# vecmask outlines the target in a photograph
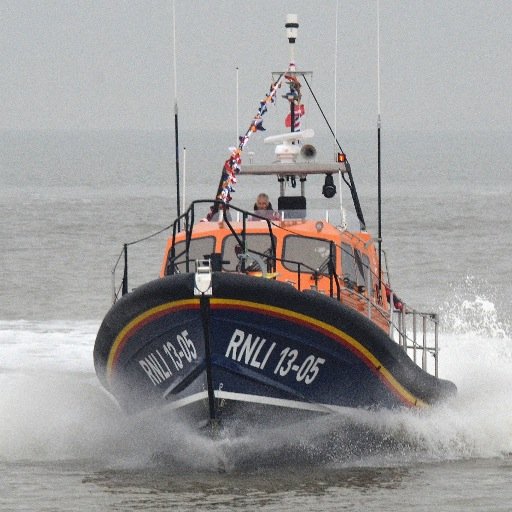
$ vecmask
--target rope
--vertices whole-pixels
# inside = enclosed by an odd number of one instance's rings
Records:
[[[129,242],[124,245],[129,246],[134,245],[152,238],[160,234],[169,229],[174,225],[172,224],[169,225],[163,228],[158,231],[140,239],[130,242]]]

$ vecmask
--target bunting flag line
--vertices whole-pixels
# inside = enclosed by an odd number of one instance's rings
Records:
[[[275,82],[271,84],[268,94],[260,101],[258,110],[250,124],[244,135],[239,137],[239,143],[237,148],[234,148],[229,157],[224,164],[216,196],[216,199],[227,205],[232,200],[231,193],[235,192],[233,186],[237,181],[236,175],[240,173],[241,165],[241,155],[252,134],[259,131],[265,131],[263,124],[263,116],[268,110],[268,105],[275,103],[278,89],[280,89],[284,80],[286,80],[289,87],[289,91],[284,97],[294,104],[295,120],[294,127],[294,131],[300,131],[300,120],[304,113],[304,106],[300,104],[301,98],[300,87],[300,83],[296,76],[282,73]],[[203,221],[211,221],[215,215],[219,210],[219,204],[213,204]],[[286,125],[291,127],[291,114],[289,114],[290,118],[290,125]],[[223,210],[226,206],[221,206]]]

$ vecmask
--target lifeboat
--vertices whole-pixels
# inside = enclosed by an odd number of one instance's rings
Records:
[[[301,104],[300,83],[308,78],[292,64],[275,80],[240,143],[224,164],[216,198],[193,201],[170,226],[159,277],[128,292],[128,269],[127,246],[118,262],[125,264],[122,284],[99,329],[94,349],[94,363],[99,380],[125,411],[135,412],[154,407],[178,411],[201,422],[215,423],[231,420],[259,421],[308,414],[332,414],[351,408],[424,408],[457,392],[454,384],[438,377],[438,315],[417,311],[395,295],[379,243],[367,231],[348,160],[341,150],[334,162],[319,162],[312,142],[314,131],[300,130]],[[266,143],[275,145],[275,160],[267,164],[243,164],[241,156],[250,136],[260,131],[267,104],[274,101],[280,88],[289,87],[286,98],[291,108],[286,124],[294,131],[265,138]],[[231,198],[236,177],[263,189],[270,183],[277,187],[277,207],[258,211],[237,205]],[[357,220],[352,227],[334,196],[342,181],[349,186]],[[307,186],[317,176],[324,180],[322,201],[308,200]]]

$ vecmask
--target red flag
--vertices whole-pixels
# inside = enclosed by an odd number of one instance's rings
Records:
[[[300,117],[304,116],[305,112],[304,105],[302,104],[300,105],[295,105],[294,108],[295,120],[296,126],[297,128],[297,121],[300,120]],[[291,127],[291,113],[289,113],[285,119],[285,126],[287,127]]]

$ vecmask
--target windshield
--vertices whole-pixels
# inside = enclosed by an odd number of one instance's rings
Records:
[[[194,260],[209,258],[214,251],[215,247],[215,238],[211,236],[207,237],[192,239],[190,242],[188,257],[189,264],[189,268],[187,269],[186,241],[180,241],[175,244],[175,251],[174,272],[181,273],[194,270]],[[168,274],[172,273],[169,267],[166,272]],[[171,257],[171,253],[169,253],[168,260],[169,261]]]
[[[263,258],[265,268],[261,269],[261,263],[262,257],[255,254],[251,255],[251,251],[269,256],[272,254],[272,242],[269,234],[246,234],[246,246],[248,253],[248,257],[245,264],[246,270],[253,271],[267,271],[267,258]],[[239,271],[241,268],[241,263],[242,249],[233,235],[229,235],[224,238],[222,246],[222,259],[224,260],[223,271]]]
[[[290,262],[292,261],[299,262],[307,266],[306,268],[300,269],[306,272],[313,272],[312,268],[322,274],[329,274],[328,264],[331,252],[331,242],[327,240],[290,235],[286,237],[284,241],[283,258],[285,260],[283,263],[284,267],[292,271],[297,271],[297,265]]]

